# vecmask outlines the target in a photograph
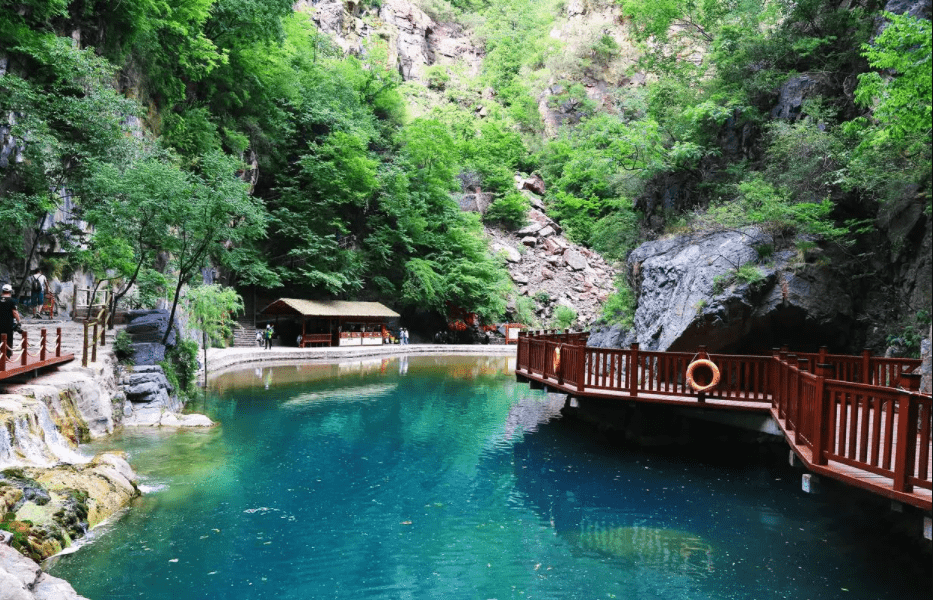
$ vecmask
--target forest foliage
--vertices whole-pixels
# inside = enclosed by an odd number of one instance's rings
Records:
[[[593,7],[618,10],[635,57],[626,55],[616,36],[596,30],[571,49],[549,33],[567,22],[567,3],[559,0],[420,0],[420,6],[436,18],[457,21],[472,31],[486,52],[479,75],[471,78],[453,67],[432,66],[424,83],[402,81],[381,39],[371,39],[363,52],[347,56],[288,0],[148,0],[114,3],[97,0],[0,0],[0,106],[20,158],[0,165],[0,219],[14,233],[33,229],[72,249],[79,265],[125,282],[153,279],[159,251],[170,251],[178,290],[209,263],[234,274],[233,282],[321,297],[367,298],[443,312],[449,302],[493,318],[502,316],[511,285],[504,268],[486,247],[479,218],[460,211],[454,197],[479,188],[494,195],[486,222],[513,229],[522,226],[528,201],[514,190],[513,173],[540,171],[548,185],[545,204],[572,239],[618,261],[647,236],[660,234],[649,198],[658,181],[672,175],[690,181],[695,193],[681,215],[662,211],[662,223],[696,229],[760,224],[788,242],[796,231],[846,244],[858,235],[851,213],[868,216],[914,189],[929,212],[931,159],[930,21],[882,13],[882,3],[772,0],[589,0]],[[799,74],[819,74],[836,92],[809,98],[794,119],[772,119],[777,88]],[[619,85],[609,106],[596,107],[581,81],[646,73],[646,85]],[[745,157],[726,156],[722,134],[744,128],[755,132],[757,152]],[[572,106],[575,117],[547,136],[538,105],[546,95],[552,105]],[[618,293],[607,305],[608,319],[629,320],[634,301],[622,278]],[[73,224],[43,231],[43,216],[68,204]],[[23,259],[16,234],[0,237],[0,261]],[[433,101],[412,115],[405,106],[427,96]],[[78,236],[81,220],[96,226],[92,238]]]

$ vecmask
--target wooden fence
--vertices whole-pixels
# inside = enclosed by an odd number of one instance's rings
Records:
[[[586,347],[587,333],[544,331],[519,334],[516,373],[577,396],[672,402],[682,400],[698,406],[714,398],[719,409],[741,401],[743,407],[768,407],[797,451],[816,469],[833,467],[840,479],[857,480],[865,487],[880,487],[890,496],[902,499],[916,489],[933,490],[932,442],[933,402],[930,395],[918,393],[920,359],[876,357],[865,351],[859,356],[831,354],[823,347],[818,353],[790,353],[787,348],[775,349],[772,356],[707,354],[702,347],[696,352],[643,352],[636,343],[626,350]],[[722,374],[718,386],[702,394],[695,391],[686,382],[687,365],[699,357],[709,358]],[[878,478],[868,483],[853,470]],[[926,494],[919,504],[929,508],[931,495]]]

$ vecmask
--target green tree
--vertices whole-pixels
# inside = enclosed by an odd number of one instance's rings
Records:
[[[173,321],[182,290],[211,258],[222,265],[228,264],[232,249],[264,237],[267,224],[267,215],[260,200],[250,196],[245,183],[236,177],[238,161],[217,152],[203,156],[195,172],[188,175],[185,189],[167,199],[161,214],[173,235],[166,238],[164,250],[169,252],[177,278],[169,322]],[[167,329],[163,344],[170,334]]]
[[[885,17],[890,21],[873,43],[863,45],[863,51],[871,67],[878,70],[861,74],[855,96],[859,104],[871,109],[871,120],[859,117],[843,127],[857,142],[848,171],[849,184],[862,187],[886,197],[898,196],[906,183],[918,183],[927,197],[927,211],[930,211],[931,133],[931,107],[933,103],[933,83],[931,79],[931,22],[910,16],[885,13]]]
[[[188,312],[195,326],[202,334],[202,341],[205,385],[206,387],[208,372],[207,349],[211,344],[224,342],[232,333],[231,325],[237,314],[245,309],[242,298],[235,290],[218,285],[204,285],[188,289],[185,298]]]

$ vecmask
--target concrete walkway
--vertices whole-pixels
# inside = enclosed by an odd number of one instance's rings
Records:
[[[245,364],[317,361],[334,362],[347,359],[378,356],[439,355],[516,356],[517,345],[455,345],[433,344],[305,348],[273,346],[269,351],[258,347],[252,348],[212,348],[208,350],[207,357],[209,377]],[[199,354],[199,360],[203,360],[203,355]],[[199,371],[199,376],[203,377],[203,371]]]

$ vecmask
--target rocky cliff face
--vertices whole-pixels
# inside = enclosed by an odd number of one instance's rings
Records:
[[[452,64],[462,60],[472,75],[477,74],[483,53],[455,23],[439,24],[415,4],[407,0],[383,0],[377,9],[366,9],[358,2],[351,0],[301,0],[295,4],[296,9],[308,13],[321,31],[332,35],[334,40],[345,53],[363,55],[369,40],[382,40],[387,44],[389,62],[395,65],[404,80],[422,80],[427,66],[435,64]]]
[[[854,323],[856,306],[846,282],[826,264],[793,250],[784,250],[763,258],[760,253],[772,240],[756,227],[737,231],[723,231],[692,237],[682,236],[643,244],[629,256],[626,267],[638,300],[633,329],[627,331],[619,327],[603,328],[591,334],[588,344],[603,347],[620,347],[636,342],[648,350],[690,351],[704,344],[712,351],[766,353],[773,347],[787,344],[798,350],[815,349],[824,344],[839,350],[851,346],[857,333]]]
[[[573,310],[577,317],[574,328],[586,328],[599,317],[602,304],[613,290],[614,269],[597,253],[573,243],[563,236],[561,226],[547,216],[539,194],[544,194],[544,182],[537,176],[528,177],[516,176],[516,187],[531,200],[532,207],[527,214],[527,224],[517,231],[511,232],[495,228],[486,228],[492,253],[502,256],[519,296],[534,299],[535,314],[541,326],[550,327],[557,308],[563,306]],[[469,202],[461,201],[461,209],[482,213],[489,204],[471,193]],[[508,309],[516,320],[517,307],[514,302]]]

